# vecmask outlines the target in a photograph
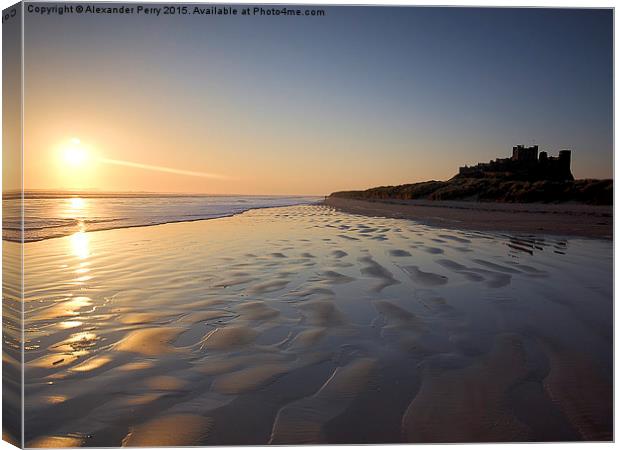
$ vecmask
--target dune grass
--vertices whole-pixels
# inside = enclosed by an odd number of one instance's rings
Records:
[[[571,181],[533,181],[511,180],[499,178],[460,178],[456,177],[446,181],[431,181],[395,186],[387,186],[377,187],[361,191],[344,191],[332,193],[333,197],[366,199],[371,200],[412,200],[416,199],[433,200],[458,200],[515,203],[559,203],[572,202],[599,205],[611,205],[613,201],[613,180],[584,179]]]

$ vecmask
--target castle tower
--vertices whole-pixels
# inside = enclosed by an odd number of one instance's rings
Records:
[[[571,151],[566,149],[559,151],[559,160],[563,162],[563,166],[570,170],[571,155]]]
[[[573,179],[570,166],[571,166],[571,151],[566,149],[559,151],[559,155],[558,159],[559,161],[560,169],[565,176],[569,179]]]
[[[513,151],[512,160],[516,161],[525,162],[533,162],[537,161],[538,157],[538,145],[534,145],[529,147],[525,147],[524,145],[520,145],[513,147]]]
[[[540,168],[544,170],[545,169],[548,167],[548,156],[547,152],[543,151],[542,150],[539,154],[539,158],[538,160]]]

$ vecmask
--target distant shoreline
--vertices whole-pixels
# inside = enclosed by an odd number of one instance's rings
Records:
[[[607,239],[613,239],[613,206],[576,204],[508,203],[424,200],[364,200],[330,196],[325,200],[325,204],[345,212],[369,216],[409,219],[430,225],[454,229],[463,229],[485,231],[497,231],[532,234],[560,235]]]
[[[516,179],[509,177],[486,177],[468,178],[457,175],[447,181],[438,181],[434,180],[394,186],[382,186],[361,190],[333,192],[330,197],[366,200],[421,200],[444,201],[476,201],[488,203],[506,203],[511,204],[522,203],[565,204],[577,203],[591,205],[613,205],[613,179],[584,179],[559,181],[547,180],[531,181]]]

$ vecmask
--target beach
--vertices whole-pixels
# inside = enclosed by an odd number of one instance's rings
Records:
[[[593,239],[544,227],[536,233],[472,230],[448,220],[431,223],[382,216],[397,214],[378,204],[361,215],[350,212],[363,205],[353,202],[334,204],[330,198],[328,205],[304,205],[257,209],[215,219],[88,232],[23,244],[25,263],[25,440],[28,447],[284,444],[612,440],[613,248],[611,239]],[[466,212],[475,223],[484,214]],[[21,245],[4,241],[6,250]]]
[[[571,203],[557,204],[527,203],[506,203],[463,201],[402,200],[389,199],[374,201],[335,197],[327,197],[324,203],[346,212],[374,216],[411,219],[431,225],[449,228],[503,232],[576,236],[613,239],[613,206]]]

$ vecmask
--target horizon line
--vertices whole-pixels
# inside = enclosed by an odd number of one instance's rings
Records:
[[[263,196],[278,197],[324,197],[330,194],[314,194],[292,193],[281,194],[265,193],[216,193],[194,192],[145,191],[122,191],[89,189],[71,189],[36,188],[32,189],[7,189],[3,190],[3,198],[10,196],[12,197],[22,193],[27,197],[28,194],[49,194],[51,198],[55,196],[76,195],[88,197],[123,196],[137,196],[141,195],[150,196],[210,196],[231,197],[236,196],[259,197]]]

